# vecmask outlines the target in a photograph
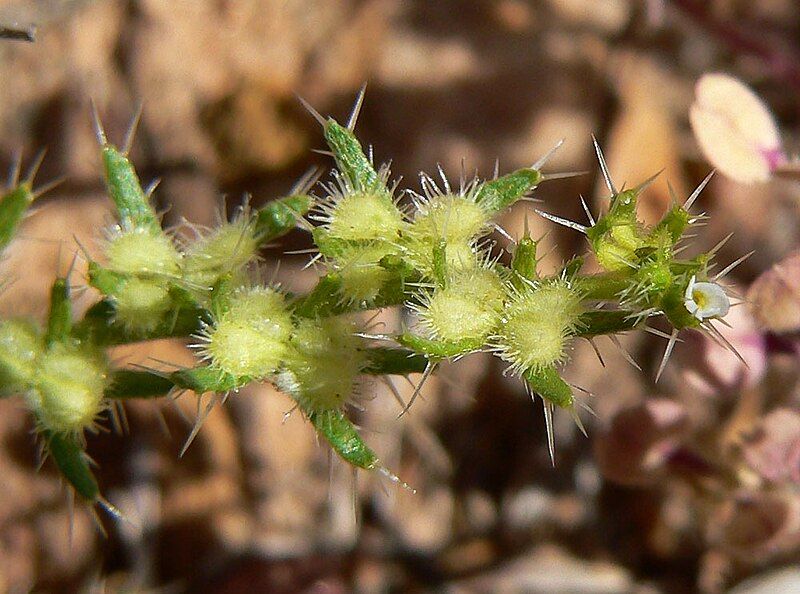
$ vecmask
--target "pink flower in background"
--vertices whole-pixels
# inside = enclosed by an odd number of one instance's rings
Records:
[[[753,435],[746,442],[742,450],[745,460],[761,477],[773,483],[793,482],[800,485],[800,412],[787,408],[779,408],[770,412],[762,419]]]
[[[750,88],[737,79],[722,73],[710,73],[702,76],[695,86],[695,100],[690,109],[690,121],[696,138],[705,157],[726,176],[745,184],[768,181],[775,170],[788,161],[781,144],[780,132],[768,107]]]
[[[795,331],[800,330],[800,249],[788,256],[758,277],[747,291],[747,299],[756,321],[765,329],[778,333]]]

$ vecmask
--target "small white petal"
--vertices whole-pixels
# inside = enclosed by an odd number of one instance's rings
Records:
[[[690,281],[686,292],[684,305],[688,311],[700,321],[711,318],[722,318],[727,314],[730,308],[730,301],[728,297],[721,286],[715,283],[705,282],[695,282],[694,276]]]
[[[693,300],[693,292],[697,276],[693,275],[690,280],[687,286],[685,293],[685,299],[687,302]]]

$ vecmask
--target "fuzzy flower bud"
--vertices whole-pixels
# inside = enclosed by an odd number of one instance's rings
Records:
[[[232,222],[223,223],[206,236],[189,246],[183,261],[183,269],[186,280],[202,288],[211,288],[223,275],[238,271],[257,258],[260,244],[256,226],[253,219],[247,213],[243,213]]]
[[[201,335],[203,356],[210,361],[210,365],[236,378],[260,379],[273,374],[285,356],[292,329],[292,323],[282,295],[273,289],[261,287],[250,289],[242,289],[232,294],[223,312],[218,312],[216,322]]]
[[[142,273],[175,276],[179,274],[181,257],[170,238],[166,234],[153,232],[151,228],[136,227],[124,230],[120,228],[115,229],[108,240],[105,249],[109,269],[123,273],[135,274]]]
[[[503,284],[496,272],[489,268],[476,268],[469,270],[457,271],[449,280],[445,287],[438,289],[423,299],[423,305],[417,309],[422,325],[434,339],[455,343],[464,341],[481,345],[494,329],[499,319],[499,314],[502,309],[504,296]]]
[[[339,273],[342,282],[341,287],[342,297],[350,303],[363,303],[368,305],[374,302],[380,291],[391,275],[389,271],[380,265],[381,258],[393,252],[390,245],[381,243],[358,246],[354,245],[341,250],[339,255],[331,262],[332,267]]]
[[[36,360],[44,348],[43,341],[32,324],[21,320],[9,320],[0,322],[0,376],[4,390],[16,391],[21,390],[32,381],[35,373]]]
[[[85,429],[93,427],[96,418],[104,407],[104,391],[108,383],[109,374],[107,360],[101,352],[75,345],[55,343],[49,350],[41,355],[37,362],[37,370],[30,389],[26,396],[28,404],[43,427],[56,434],[79,434]]]
[[[375,240],[396,241],[404,225],[403,216],[388,192],[381,190],[365,191],[347,192],[335,197],[326,211],[328,218],[328,230],[332,237],[339,239],[352,241]]]
[[[581,311],[580,295],[565,282],[559,281],[545,284],[531,284],[519,291],[515,291],[502,314],[499,330],[492,340],[492,346],[502,359],[510,363],[513,372],[520,374],[553,366],[563,360],[568,339],[575,331]]]
[[[116,319],[131,331],[147,333],[155,329],[173,307],[173,300],[168,286],[157,280],[143,279],[136,277],[129,277],[113,295],[116,311]]]
[[[612,196],[609,212],[598,220],[596,224],[585,231],[599,263],[605,270],[625,270],[635,266],[637,260],[636,250],[644,245],[643,229],[636,217],[637,191],[633,189],[618,193]]]
[[[305,413],[310,415],[326,411],[339,410],[353,397],[357,379],[366,364],[366,356],[360,349],[360,340],[355,334],[356,326],[345,318],[335,317],[317,321],[306,319],[298,321],[284,365],[276,380],[278,388],[291,396]]]
[[[485,234],[490,217],[481,206],[468,195],[448,194],[433,194],[427,201],[418,203],[418,211],[415,217],[412,233],[418,236],[429,238],[442,238],[449,244],[455,244],[467,242]]]

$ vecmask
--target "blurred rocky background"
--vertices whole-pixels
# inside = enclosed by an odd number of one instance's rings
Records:
[[[474,356],[445,367],[426,386],[410,414],[398,420],[399,406],[381,382],[364,389],[374,397],[358,420],[381,459],[418,490],[415,495],[331,459],[299,414],[283,417],[293,403],[267,386],[250,386],[213,411],[184,458],[177,457],[199,407],[193,394],[166,403],[136,402],[127,407],[129,435],[106,432],[88,437],[105,495],[130,518],[120,523],[77,506],[71,523],[68,498],[49,463],[39,466],[30,419],[14,399],[0,402],[0,593],[128,593],[382,592],[644,594],[696,592],[744,594],[800,592],[800,255],[800,184],[787,178],[746,186],[718,173],[697,202],[712,218],[694,241],[706,250],[733,231],[719,258],[726,263],[755,248],[756,253],[727,278],[749,302],[734,309],[726,335],[750,367],[705,337],[686,334],[659,385],[652,383],[666,341],[643,333],[623,339],[623,346],[644,370],[639,372],[611,342],[598,343],[604,367],[589,343],[576,344],[569,367],[571,381],[592,393],[588,440],[564,413],[556,421],[556,468],[549,463],[541,408],[490,359]],[[419,170],[492,174],[531,164],[563,137],[565,144],[547,165],[551,172],[588,170],[587,175],[546,182],[536,193],[551,213],[581,221],[580,194],[597,210],[604,196],[589,135],[598,135],[616,182],[632,185],[664,169],[644,197],[643,216],[652,222],[670,203],[667,181],[684,198],[710,170],[693,137],[688,118],[695,82],[705,71],[726,71],[751,85],[774,111],[789,152],[797,152],[800,127],[800,8],[794,0],[434,0],[6,0],[0,3],[0,23],[37,24],[37,42],[0,41],[0,166],[47,146],[40,182],[64,176],[65,182],[42,199],[2,265],[2,314],[42,316],[53,275],[68,266],[79,243],[92,253],[109,218],[88,102],[95,100],[111,140],[120,142],[140,101],[145,107],[132,155],[145,182],[161,178],[156,197],[168,224],[209,224],[251,194],[255,205],[285,193],[311,165],[329,166],[318,125],[295,98],[299,94],[323,113],[344,119],[362,82],[369,85],[357,133],[412,188]],[[524,204],[504,215],[503,226],[518,237],[526,217],[548,246],[547,269],[585,248],[578,233],[553,228]],[[310,246],[308,236],[299,231],[265,254],[265,265],[295,290],[310,286],[315,273],[301,270],[308,256],[281,254]],[[180,343],[121,348],[112,354],[119,363],[188,364],[192,358]],[[396,386],[407,397],[413,389],[401,379]]]

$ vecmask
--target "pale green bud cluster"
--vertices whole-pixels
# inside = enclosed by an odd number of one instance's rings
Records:
[[[169,237],[159,230],[154,232],[151,227],[134,227],[126,229],[117,226],[111,233],[106,245],[105,253],[108,264],[108,270],[119,274],[119,281],[114,291],[110,295],[115,301],[117,319],[130,329],[148,332],[155,328],[173,307],[173,299],[170,290],[169,280],[180,278],[180,254]]]
[[[117,281],[112,289],[104,292],[114,301],[117,319],[133,332],[150,333],[161,324],[185,302],[187,294],[202,303],[208,303],[210,291],[224,276],[232,274],[244,275],[245,267],[257,257],[260,245],[254,218],[245,212],[231,222],[226,222],[180,249],[169,234],[149,226],[116,226],[111,232],[105,246],[106,271],[117,275]]]
[[[367,307],[373,304],[391,275],[381,263],[385,257],[399,254],[399,244],[407,226],[404,216],[386,185],[388,169],[384,169],[375,182],[364,187],[340,176],[333,183],[326,186],[326,196],[317,204],[317,212],[311,215],[313,219],[324,224],[313,232],[315,241],[329,268],[337,273],[341,280],[341,300],[351,304],[362,304]]]
[[[4,391],[11,392],[22,391],[32,382],[36,368],[36,361],[44,349],[44,341],[35,325],[24,320],[17,320],[13,319],[0,321],[0,377],[2,381]]]
[[[430,178],[423,177],[426,188],[435,188],[426,190],[426,197],[418,196],[415,201],[416,209],[413,222],[404,246],[406,256],[410,262],[427,276],[435,276],[433,252],[436,245],[443,242],[445,248],[444,263],[448,270],[470,269],[478,266],[478,250],[475,243],[487,233],[492,216],[476,199],[477,195],[475,182],[462,193],[438,192]]]
[[[241,273],[246,266],[257,258],[261,242],[257,234],[255,220],[245,209],[231,222],[224,222],[198,240],[189,244],[184,252],[181,264],[182,279],[190,287],[195,287],[201,290],[213,287],[224,275]]]
[[[475,267],[477,268],[456,269],[444,286],[420,297],[421,306],[415,307],[423,327],[430,338],[450,343],[467,342],[482,346],[498,324],[505,299],[505,287],[497,272],[490,267]]]
[[[705,219],[703,215],[692,216],[688,210],[708,180],[709,175],[682,207],[673,200],[673,205],[658,224],[648,227],[637,220],[637,198],[647,182],[636,188],[620,192],[612,191],[609,211],[585,231],[598,261],[605,269],[614,275],[619,289],[616,295],[622,306],[633,310],[642,319],[661,311],[676,329],[700,327],[705,318],[722,317],[727,313],[727,299],[719,286],[714,284],[717,306],[714,315],[703,316],[704,309],[692,300],[691,285],[698,281],[701,287],[709,286],[709,264],[719,246],[710,252],[691,259],[681,259],[676,256],[682,250],[681,243],[687,229]]]

